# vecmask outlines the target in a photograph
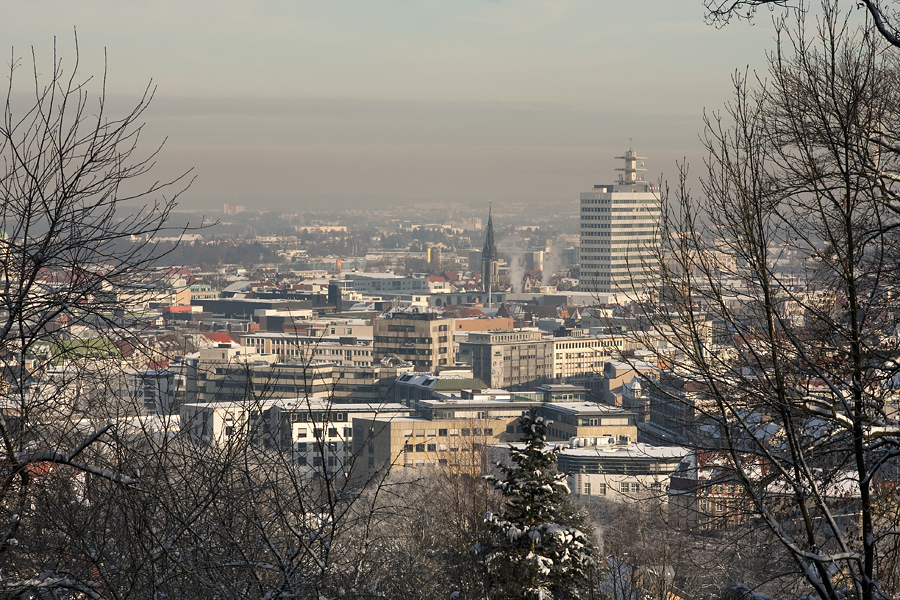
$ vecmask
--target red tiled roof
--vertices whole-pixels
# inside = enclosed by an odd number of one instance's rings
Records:
[[[237,343],[237,340],[231,337],[228,333],[222,332],[212,332],[202,334],[208,339],[213,342],[218,343]]]

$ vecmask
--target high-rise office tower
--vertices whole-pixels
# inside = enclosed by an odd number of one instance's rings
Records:
[[[658,284],[653,274],[656,268],[659,243],[660,198],[657,190],[641,176],[645,157],[638,157],[632,148],[617,159],[624,159],[625,167],[616,170],[624,172],[616,183],[596,185],[592,191],[580,194],[580,290],[605,294],[616,293],[646,292],[655,289]]]

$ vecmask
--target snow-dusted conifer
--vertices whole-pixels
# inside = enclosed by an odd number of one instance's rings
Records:
[[[510,446],[510,464],[497,463],[502,478],[488,477],[508,500],[500,513],[487,513],[486,520],[495,533],[494,546],[481,549],[487,576],[487,596],[491,598],[545,598],[577,596],[585,577],[585,571],[592,562],[592,549],[587,537],[571,520],[576,513],[568,505],[568,488],[565,475],[555,471],[559,449],[546,444],[548,422],[532,411],[520,418],[525,446]]]

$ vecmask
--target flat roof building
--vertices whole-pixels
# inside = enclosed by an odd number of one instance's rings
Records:
[[[625,161],[624,173],[616,184],[595,185],[592,191],[580,193],[580,270],[579,287],[581,291],[599,294],[642,292],[655,289],[658,284],[653,274],[656,263],[659,240],[659,224],[661,209],[659,192],[638,173],[643,172],[644,157],[638,157],[633,149],[629,149],[621,158]]]
[[[373,324],[374,346],[374,360],[378,361],[386,358],[395,357],[410,363],[418,370],[436,371],[440,367],[453,365],[455,361],[453,334],[454,319],[431,312],[393,312],[376,319]]]
[[[470,332],[466,341],[459,344],[461,354],[471,357],[473,374],[491,387],[513,390],[526,390],[551,381],[553,366],[553,342],[546,338],[538,331],[516,330],[512,331]]]
[[[633,501],[653,497],[664,501],[668,499],[669,478],[690,450],[676,446],[656,446],[640,443],[618,444],[610,437],[572,440],[569,445],[561,450],[558,459],[558,471],[568,473],[568,484],[573,494],[580,496],[599,496],[618,501]]]

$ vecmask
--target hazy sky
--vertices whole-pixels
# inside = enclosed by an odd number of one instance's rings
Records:
[[[220,208],[223,202],[283,210],[321,207],[358,198],[359,203],[411,199],[577,202],[579,192],[615,178],[616,157],[632,143],[647,160],[650,177],[675,176],[675,160],[684,156],[699,163],[703,109],[717,109],[730,97],[730,75],[737,69],[762,68],[773,34],[768,14],[761,14],[755,27],[739,22],[719,31],[703,24],[702,0],[386,0],[125,2],[5,1],[0,26],[0,43],[22,57],[34,46],[40,71],[49,72],[53,36],[66,66],[73,64],[73,28],[77,28],[83,75],[101,73],[104,47],[108,56],[108,92],[117,100],[137,97],[150,79],[158,90],[147,117],[147,142],[169,137],[161,162],[160,176],[193,166],[198,180],[182,202],[184,208]],[[25,68],[16,75],[27,81]]]

